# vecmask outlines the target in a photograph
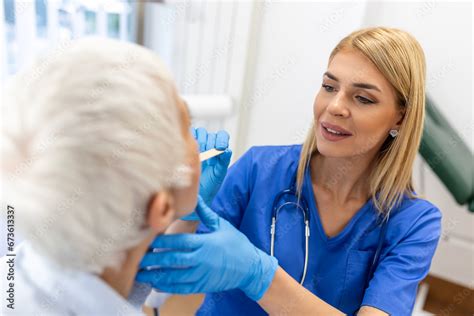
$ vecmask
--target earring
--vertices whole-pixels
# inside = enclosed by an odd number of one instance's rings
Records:
[[[393,129],[392,130],[391,129],[389,133],[394,139],[398,134],[398,130],[394,129]]]

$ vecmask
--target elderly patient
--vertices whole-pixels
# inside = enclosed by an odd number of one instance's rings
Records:
[[[85,315],[129,315],[141,312],[126,300],[129,296],[140,261],[154,237],[165,231],[172,221],[192,211],[196,204],[200,171],[196,143],[189,131],[190,117],[185,105],[179,97],[169,74],[157,56],[138,45],[107,40],[87,39],[67,44],[37,62],[14,79],[8,88],[7,98],[2,105],[1,156],[2,210],[14,209],[15,231],[26,238],[14,251],[14,281],[5,281],[6,272],[2,270],[2,310],[8,314]],[[14,304],[8,305],[3,298],[13,282]],[[1,269],[9,267],[2,261]]]

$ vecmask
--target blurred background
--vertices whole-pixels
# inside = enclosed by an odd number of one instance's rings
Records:
[[[46,0],[24,1],[0,0],[0,72],[2,84],[11,76],[40,56],[47,60],[60,53],[72,39],[93,35],[134,42],[152,49],[162,57],[175,77],[179,90],[189,103],[195,124],[212,130],[225,129],[229,131],[235,160],[253,145],[302,143],[312,120],[312,104],[327,64],[329,53],[339,40],[354,30],[369,26],[386,26],[400,28],[414,34],[424,49],[427,62],[427,119],[422,147],[414,169],[415,189],[443,211],[443,234],[428,277],[419,288],[415,315],[474,315],[474,257],[474,172],[473,159],[474,117],[472,99],[472,25],[473,10],[471,1],[414,1],[406,2],[372,1],[143,1]],[[190,315],[200,303],[201,296],[178,297],[173,295],[164,305],[161,315]]]

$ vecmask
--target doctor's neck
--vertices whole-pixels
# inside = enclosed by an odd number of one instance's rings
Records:
[[[326,157],[321,154],[317,154],[312,157],[310,162],[312,183],[320,189],[331,196],[338,203],[343,204],[352,200],[367,200],[369,197],[369,184],[368,180],[372,165],[373,157],[363,156],[359,156],[347,158],[342,158]]]

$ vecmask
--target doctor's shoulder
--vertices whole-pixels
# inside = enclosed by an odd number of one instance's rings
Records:
[[[226,177],[224,180],[223,187],[229,189],[234,186],[240,187],[241,191],[252,192],[256,189],[265,186],[268,190],[269,186],[275,185],[275,179],[285,179],[289,173],[294,172],[297,166],[301,149],[301,145],[285,145],[283,146],[252,146],[230,167]],[[227,190],[222,190],[218,193],[222,193]]]
[[[441,229],[442,213],[438,207],[429,201],[421,197],[416,197],[410,198],[405,195],[399,206],[391,212],[389,221],[390,221],[389,227],[392,226],[392,230],[395,230],[407,239],[410,236],[421,238],[423,239],[427,238],[435,240],[438,240],[441,235]]]
[[[253,146],[244,153],[240,159],[246,160],[249,165],[255,168],[260,169],[271,169],[275,167],[287,167],[292,164],[297,163],[300,155],[302,144],[297,144],[295,145],[277,145],[257,146]]]

